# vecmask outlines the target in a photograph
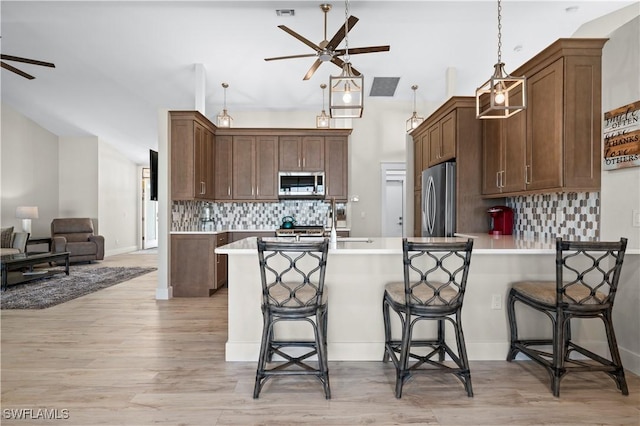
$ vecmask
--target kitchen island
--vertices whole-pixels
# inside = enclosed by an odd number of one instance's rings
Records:
[[[392,281],[401,281],[403,276],[401,238],[342,238],[329,250],[325,283],[328,293],[329,312],[328,327],[328,360],[351,360],[378,361],[382,359],[384,340],[382,312],[382,299],[385,283]],[[473,236],[474,245],[462,315],[462,320],[469,359],[474,360],[504,360],[509,346],[509,330],[505,306],[505,302],[510,283],[522,279],[555,280],[555,241],[541,241],[502,236],[497,237],[475,234],[450,238],[412,239],[434,241],[459,241]],[[260,276],[255,238],[248,238],[216,249],[216,253],[228,255],[228,340],[226,346],[226,361],[257,361],[262,327]],[[519,329],[523,336],[533,334],[542,337],[550,334],[548,319],[533,312],[519,312]],[[584,342],[593,342],[599,347],[606,345],[601,328],[576,322],[573,331],[575,337]],[[625,258],[625,268],[638,268],[638,255]],[[300,335],[303,331],[292,327],[276,331],[290,335]],[[620,282],[624,285],[637,287],[637,284]],[[392,325],[399,331],[399,322]],[[282,324],[289,327],[296,324]]]

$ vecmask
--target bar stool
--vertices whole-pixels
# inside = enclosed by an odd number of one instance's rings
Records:
[[[262,297],[263,329],[253,398],[258,398],[261,390],[266,381],[275,376],[310,375],[317,377],[323,385],[326,400],[331,398],[327,357],[327,294],[324,286],[328,248],[328,239],[318,242],[268,242],[258,238],[257,243],[262,285]],[[285,339],[275,339],[274,325],[282,321],[301,321],[312,325],[314,340]],[[272,362],[274,353],[285,359],[283,362]],[[303,348],[304,354],[296,357],[293,353],[296,348]],[[316,354],[318,360],[312,364],[306,360]]]
[[[508,298],[507,310],[511,332],[511,342],[506,361],[512,361],[519,352],[546,368],[551,378],[551,389],[554,396],[559,397],[560,381],[568,372],[594,371],[603,371],[614,379],[618,388],[625,395],[629,394],[618,349],[612,319],[612,312],[622,265],[628,239],[621,238],[619,242],[578,242],[566,241],[556,238],[556,281],[525,281],[513,283]],[[571,320],[575,318],[599,318],[604,322],[611,360],[605,358],[579,345],[571,338]],[[515,310],[515,302],[519,302],[545,314],[551,320],[553,327],[552,339],[519,339]],[[571,357],[574,352],[582,356],[582,358]]]
[[[473,241],[432,243],[428,242],[409,242],[405,237],[402,242],[403,247],[404,281],[386,284],[383,300],[383,313],[385,332],[385,346],[383,362],[387,362],[391,359],[396,369],[395,397],[401,398],[404,383],[417,373],[452,373],[462,382],[469,397],[473,396],[470,371],[461,321],[461,313],[472,251]],[[437,320],[437,338],[413,338],[414,326],[422,320]],[[390,321],[390,308],[398,315],[402,328],[402,339],[393,339]],[[445,342],[445,320],[453,325],[457,346],[456,352]],[[449,356],[456,366],[452,367],[445,363],[445,354]],[[420,368],[424,366],[434,368]]]

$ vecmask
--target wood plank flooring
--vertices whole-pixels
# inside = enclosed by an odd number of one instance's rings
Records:
[[[256,363],[228,363],[223,360],[226,338],[226,289],[209,298],[186,298],[163,301],[154,300],[158,273],[154,272],[58,306],[43,310],[1,310],[1,385],[2,425],[60,424],[67,425],[183,425],[310,424],[324,425],[387,424],[498,425],[559,424],[566,425],[593,424],[640,425],[640,378],[628,372],[629,397],[622,396],[609,376],[593,373],[569,375],[562,381],[561,398],[554,398],[549,390],[547,374],[532,362],[471,362],[475,398],[467,397],[460,382],[450,375],[418,376],[405,385],[402,400],[394,397],[394,368],[380,362],[330,362],[331,400],[325,401],[320,383],[311,378],[277,378],[267,383],[258,400],[251,399]],[[157,264],[157,255],[129,254],[110,257],[95,266],[153,266]],[[14,418],[19,413],[30,416],[26,421]],[[59,420],[43,420],[44,415],[57,416]]]

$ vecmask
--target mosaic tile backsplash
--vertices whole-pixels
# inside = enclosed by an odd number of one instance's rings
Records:
[[[563,193],[541,194],[507,198],[507,205],[514,210],[514,233],[527,238],[546,239],[552,239],[559,236],[567,239],[593,241],[599,239],[600,205],[599,192],[583,192],[579,193]]]
[[[213,229],[224,229],[228,228],[245,229],[275,229],[281,226],[283,216],[294,216],[297,225],[324,225],[328,223],[328,218],[330,203],[319,200],[283,200],[277,203],[209,203],[198,201],[174,201],[172,205],[172,231],[199,231]],[[203,222],[207,206],[210,210],[210,216],[216,219],[212,222]],[[337,211],[345,204],[337,203]]]

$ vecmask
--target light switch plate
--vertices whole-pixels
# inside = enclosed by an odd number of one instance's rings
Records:
[[[633,210],[632,226],[635,227],[640,227],[640,210]]]

